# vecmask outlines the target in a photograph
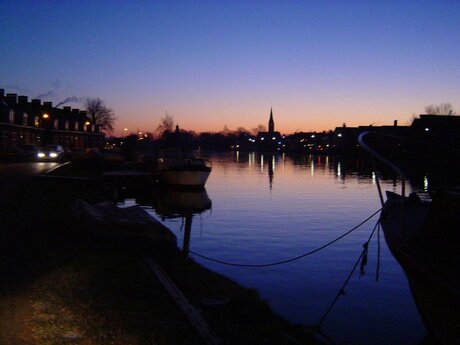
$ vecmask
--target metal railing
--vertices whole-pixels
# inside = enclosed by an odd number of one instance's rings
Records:
[[[405,194],[405,183],[406,177],[402,169],[381,155],[364,142],[364,137],[369,134],[374,134],[392,138],[399,138],[399,137],[383,133],[372,131],[365,131],[360,134],[358,138],[358,142],[360,146],[371,154],[375,158],[382,162],[388,166],[393,170],[400,175],[401,179],[401,192],[402,202],[404,202]],[[374,172],[376,177],[376,181],[380,199],[383,207],[384,203],[384,200],[377,173],[375,162],[373,159],[374,165]]]

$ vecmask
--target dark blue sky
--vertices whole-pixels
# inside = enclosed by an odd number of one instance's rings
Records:
[[[268,120],[269,109],[273,106],[276,128],[284,132],[328,129],[343,124],[390,124],[396,118],[402,123],[410,120],[413,114],[423,113],[424,105],[451,102],[460,113],[460,1],[140,1],[4,1],[0,2],[1,22],[0,88],[32,97],[47,95],[42,99],[57,102],[71,96],[84,97],[91,96],[100,97],[115,110],[119,118],[117,132],[126,127],[132,130],[153,130],[165,112],[172,114],[181,127],[194,130],[221,130],[225,124],[232,130],[241,125],[249,129]],[[75,108],[79,103],[68,103]]]

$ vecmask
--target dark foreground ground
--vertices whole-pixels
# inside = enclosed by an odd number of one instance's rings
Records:
[[[92,187],[31,177],[12,177],[0,180],[0,345],[65,344],[200,344],[204,343],[162,286],[147,268],[143,258],[148,255],[161,265],[193,305],[197,307],[223,344],[315,344],[301,327],[292,326],[271,311],[253,290],[242,288],[233,282],[196,264],[191,260],[185,262],[179,252],[146,246],[141,247],[95,236],[76,222],[69,207],[77,197],[93,203],[107,199]],[[217,308],[200,308],[200,301],[205,297],[217,295],[227,297],[230,303]]]

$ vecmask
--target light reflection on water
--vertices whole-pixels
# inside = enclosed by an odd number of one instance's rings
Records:
[[[213,170],[206,186],[207,194],[212,201],[212,210],[204,208],[200,214],[196,209],[192,224],[190,250],[225,261],[257,264],[282,260],[299,255],[323,245],[356,225],[380,208],[374,174],[358,163],[350,165],[327,157],[291,157],[283,155],[274,156],[240,152],[231,154],[211,155]],[[376,283],[377,241],[373,239],[369,248],[369,261],[364,275],[355,272],[343,296],[326,319],[322,327],[323,331],[336,342],[342,344],[363,344],[416,343],[423,338],[425,331],[413,301],[404,273],[390,253],[381,234],[380,278]],[[233,279],[244,286],[257,289],[262,297],[267,300],[273,309],[291,322],[312,325],[319,321],[353,266],[375,223],[376,218],[337,243],[316,254],[288,264],[265,268],[243,268],[224,266],[193,257],[200,263]],[[170,215],[162,220],[178,237],[178,242],[182,244],[184,233],[183,218]],[[398,192],[400,187],[396,180],[382,180],[383,189]],[[157,208],[157,217],[165,212]]]

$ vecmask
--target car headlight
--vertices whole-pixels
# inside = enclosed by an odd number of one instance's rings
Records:
[[[53,152],[50,152],[49,156],[52,158],[56,158],[57,157],[57,153]]]
[[[37,155],[38,158],[42,158],[45,157],[45,154],[41,152],[38,152]]]

